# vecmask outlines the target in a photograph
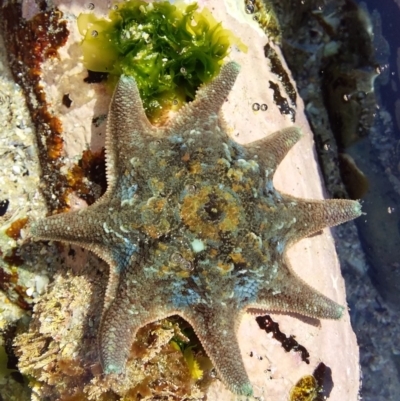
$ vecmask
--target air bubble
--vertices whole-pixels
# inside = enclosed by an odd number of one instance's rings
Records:
[[[86,7],[88,10],[93,10],[95,7],[96,6],[92,3],[88,3]]]
[[[179,265],[182,268],[186,270],[192,270],[192,263],[184,258],[183,258],[181,254],[177,252],[175,252],[171,255],[170,260],[173,264]]]
[[[177,252],[175,252],[171,255],[170,260],[171,262],[176,264],[180,264],[181,260],[182,260],[182,256]]]
[[[97,37],[98,35],[98,31],[94,30],[91,32],[91,36],[93,37]]]
[[[268,105],[266,104],[262,104],[261,107],[261,111],[266,111],[268,109]]]
[[[253,111],[259,111],[260,109],[260,104],[258,103],[253,103],[252,108]]]
[[[188,184],[190,185],[187,185],[185,189],[190,193],[192,194],[196,193],[196,186],[192,184]]]

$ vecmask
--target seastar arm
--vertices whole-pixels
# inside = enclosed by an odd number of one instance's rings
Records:
[[[357,201],[341,199],[317,200],[308,200],[296,198],[288,195],[282,195],[282,199],[287,208],[286,212],[293,222],[290,227],[289,232],[285,234],[286,244],[293,243],[303,238],[313,234],[327,227],[332,227],[348,221],[360,216],[362,214],[361,209],[361,204]]]
[[[217,116],[221,108],[229,94],[235,82],[241,67],[235,62],[231,61],[223,65],[219,75],[212,81],[208,84],[203,86],[197,91],[195,100],[182,108],[175,119],[168,125],[168,132],[181,132],[184,126],[189,126],[197,119],[204,120],[205,125],[209,121],[211,121],[210,116]]]
[[[75,211],[54,215],[32,222],[30,226],[30,235],[36,240],[44,240],[59,241],[74,244],[83,247],[96,253],[98,246],[103,243],[104,235],[104,231],[102,230],[103,222],[101,219],[102,214],[94,204],[93,206]]]
[[[162,296],[163,283],[149,281],[142,272],[139,262],[131,264],[128,269],[122,272],[116,295],[110,304],[109,308],[104,311],[102,317],[99,331],[98,342],[100,360],[105,374],[116,373],[116,374],[123,373],[128,359],[132,344],[135,339],[137,331],[142,327],[151,322],[170,316],[175,313],[175,309]]]
[[[342,316],[344,308],[307,284],[290,268],[284,257],[284,260],[279,270],[279,278],[273,280],[273,286],[266,282],[261,285],[256,298],[248,307],[258,308],[273,311],[288,313],[297,313],[314,318],[333,319],[338,319]]]
[[[79,210],[51,216],[33,222],[30,226],[30,234],[34,240],[46,240],[59,241],[79,246],[91,251],[110,265],[108,285],[105,296],[104,307],[106,309],[114,297],[119,281],[120,272],[129,264],[131,256],[135,252],[134,241],[129,241],[119,238],[115,238],[102,217],[108,213],[108,209],[107,205],[95,204],[87,208]],[[107,242],[113,245],[107,246]]]
[[[257,158],[259,162],[265,170],[266,176],[267,179],[272,181],[273,175],[281,162],[290,150],[300,139],[302,135],[300,130],[298,127],[292,126],[275,132],[272,134],[262,139],[255,141],[243,146],[246,148],[250,158],[258,157]]]
[[[214,310],[208,306],[201,304],[182,313],[182,317],[190,323],[194,329],[206,352],[220,376],[222,380],[233,393],[241,395],[252,395],[253,391],[243,364],[242,358],[240,358],[240,350],[236,334],[239,320],[237,311],[229,311],[219,307]]]
[[[106,145],[108,192],[112,191],[118,176],[122,171],[132,169],[130,162],[131,156],[138,153],[138,146],[144,142],[147,134],[155,130],[147,119],[136,83],[134,78],[122,75],[118,82],[111,101],[108,116],[107,124]]]

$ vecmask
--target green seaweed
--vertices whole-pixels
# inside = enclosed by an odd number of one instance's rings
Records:
[[[157,123],[162,110],[178,109],[185,102],[194,98],[196,90],[201,84],[209,81],[219,73],[223,60],[229,52],[230,46],[234,43],[242,52],[248,49],[229,31],[225,29],[215,20],[206,8],[199,12],[197,3],[189,5],[172,5],[167,1],[147,3],[141,0],[134,0],[127,2],[114,4],[107,19],[98,18],[93,14],[81,14],[78,18],[78,27],[83,37],[82,46],[85,67],[93,71],[110,73],[109,79],[113,85],[121,74],[132,76],[136,79],[146,112],[150,119]]]
[[[186,364],[189,370],[190,376],[195,380],[200,380],[203,376],[203,371],[200,366],[194,354],[193,349],[195,346],[191,346],[176,338],[175,338],[170,341],[172,348],[178,351],[181,351]]]

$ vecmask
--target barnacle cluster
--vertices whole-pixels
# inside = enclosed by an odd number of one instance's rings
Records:
[[[203,83],[209,81],[218,74],[224,58],[229,52],[230,46],[234,44],[246,52],[246,48],[234,35],[215,20],[210,12],[205,7],[200,13],[197,3],[186,5],[173,5],[166,1],[150,3],[140,0],[135,0],[128,2],[114,4],[107,19],[98,18],[93,14],[81,14],[78,19],[78,27],[83,36],[82,47],[85,65],[89,70],[110,73],[113,84],[121,74],[133,76],[137,82],[147,115],[153,122],[157,122],[163,109],[177,109],[189,99],[193,99],[197,88]]]

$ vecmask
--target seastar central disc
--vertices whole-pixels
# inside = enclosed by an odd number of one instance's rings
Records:
[[[203,188],[196,193],[186,195],[183,200],[180,214],[183,222],[191,232],[199,234],[201,238],[211,239],[215,240],[219,238],[221,234],[235,232],[238,230],[240,219],[243,214],[243,210],[235,195],[226,190],[225,191],[214,187],[207,186]]]

